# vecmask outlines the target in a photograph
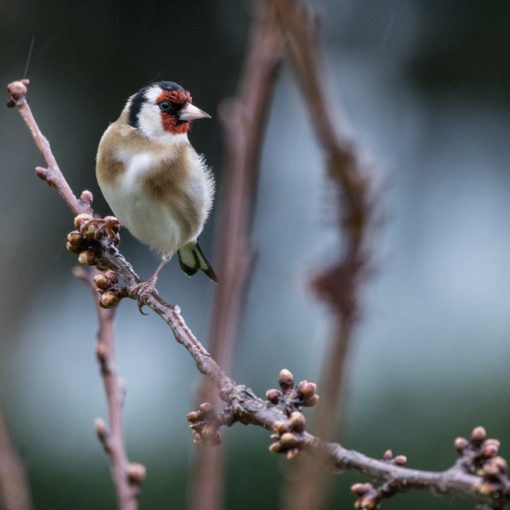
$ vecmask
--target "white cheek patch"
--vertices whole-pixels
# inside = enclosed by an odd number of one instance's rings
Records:
[[[150,102],[145,102],[142,106],[138,116],[138,120],[139,128],[145,136],[151,139],[156,139],[165,133],[162,124],[160,111],[158,107]]]

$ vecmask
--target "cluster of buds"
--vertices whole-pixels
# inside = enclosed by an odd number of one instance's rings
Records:
[[[275,453],[285,453],[288,459],[294,459],[299,453],[300,449],[303,445],[303,434],[306,424],[305,416],[299,411],[293,411],[290,415],[289,419],[275,422],[273,426],[275,433],[271,435],[271,439],[277,439],[269,446],[269,450]]]
[[[97,265],[98,259],[98,255],[101,250],[101,235],[107,235],[111,242],[118,245],[119,239],[120,224],[117,219],[112,216],[108,216],[103,219],[93,217],[89,214],[82,213],[75,217],[74,224],[76,229],[69,233],[67,237],[66,247],[70,252],[78,254],[78,263],[89,266]]]
[[[379,508],[379,503],[383,498],[387,498],[394,494],[395,490],[391,482],[387,482],[379,487],[375,487],[370,483],[355,483],[350,488],[352,492],[356,495],[355,508],[366,509],[374,509]],[[407,462],[407,457],[404,455],[393,456],[392,450],[388,449],[383,453],[383,461],[398,466],[404,466]]]
[[[380,489],[376,488],[370,483],[355,483],[350,488],[352,492],[356,495],[355,508],[366,510],[374,509],[378,508],[380,502],[383,497],[383,493]]]
[[[83,265],[92,266],[97,262],[97,252],[99,247],[95,241],[93,236],[89,237],[86,231],[83,231],[84,227],[92,220],[92,216],[87,214],[81,214],[75,217],[74,224],[77,230],[72,231],[67,235],[66,249],[73,253],[78,254],[78,262]]]
[[[500,443],[497,439],[488,438],[485,429],[480,426],[473,429],[470,440],[462,437],[457,437],[454,443],[456,449],[462,456],[462,465],[469,473],[473,473],[483,478],[481,481],[473,486],[473,490],[481,495],[498,499],[501,495],[502,489],[508,484],[507,471],[508,466],[506,460],[498,455]]]
[[[269,389],[266,393],[266,400],[275,406],[279,406],[288,419],[275,422],[273,428],[275,432],[271,438],[276,440],[269,446],[269,450],[276,453],[285,453],[288,459],[292,459],[297,456],[304,443],[303,438],[306,422],[304,415],[301,411],[301,407],[311,407],[318,403],[319,397],[316,392],[316,384],[303,379],[295,386],[293,374],[287,369],[282,369],[279,374],[278,379],[278,383],[281,389]]]
[[[93,280],[100,296],[99,299],[99,305],[104,308],[111,308],[117,305],[120,300],[125,294],[125,288],[120,285],[115,272],[111,270],[107,270],[102,273],[99,273],[95,275]]]
[[[306,380],[300,381],[295,387],[293,374],[287,369],[282,369],[279,374],[278,379],[280,390],[276,389],[269,389],[266,393],[266,399],[271,403],[275,405],[281,405],[288,409],[294,409],[299,410],[300,406],[309,407],[316,405],[319,400],[319,396],[316,392],[317,387],[315,383]]]
[[[81,234],[85,236],[87,240],[98,240],[103,235],[107,235],[111,242],[113,242],[116,246],[120,241],[119,233],[120,231],[120,222],[113,216],[107,216],[103,218],[97,218],[87,214],[80,214],[75,217],[75,225],[79,230]]]
[[[208,402],[204,402],[199,405],[199,409],[190,412],[185,416],[189,422],[193,437],[194,443],[209,446],[218,446],[221,442],[221,437],[219,433],[219,428],[226,423],[223,417],[217,414],[213,405]]]

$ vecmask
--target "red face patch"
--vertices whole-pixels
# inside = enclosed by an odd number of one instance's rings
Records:
[[[176,117],[171,115],[167,113],[161,112],[162,122],[163,129],[168,132],[175,134],[183,134],[188,132],[189,128],[189,122],[185,121],[179,121]]]
[[[163,90],[161,94],[157,98],[157,103],[166,100],[172,103],[177,104],[183,104],[187,102],[192,103],[192,98],[189,92],[187,91],[176,90],[170,91]]]
[[[161,118],[163,129],[174,134],[185,134],[189,129],[189,122],[185,121],[180,121],[176,115],[161,111]],[[158,104],[163,101],[167,101],[175,105],[183,105],[187,102],[192,103],[192,98],[189,92],[178,90],[168,91],[164,90],[157,98],[157,102]]]

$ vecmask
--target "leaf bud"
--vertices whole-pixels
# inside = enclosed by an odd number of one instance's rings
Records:
[[[486,438],[486,432],[484,428],[485,427],[479,426],[475,428],[474,428],[471,435],[471,443],[476,444],[480,445]]]
[[[285,391],[292,388],[294,384],[294,378],[292,373],[287,369],[282,369],[279,374],[278,378],[278,382],[281,388]]]
[[[304,400],[301,404],[302,406],[309,407],[315,406],[319,401],[319,396],[317,393],[310,398],[306,400]]]
[[[106,423],[102,418],[98,417],[97,417],[94,422],[96,433],[101,443],[105,443],[108,435],[108,429]]]
[[[393,462],[395,465],[402,466],[406,464],[407,462],[407,457],[404,455],[397,455],[393,460]]]
[[[104,270],[104,275],[108,278],[113,282],[115,283],[118,281],[117,278],[115,271],[109,269],[105,271]]]
[[[270,402],[275,405],[278,404],[281,393],[279,390],[275,389],[269,389],[266,393],[266,399]]]
[[[213,405],[209,402],[204,402],[199,405],[199,409],[202,414],[205,415],[214,413],[215,409]]]
[[[68,241],[66,243],[66,249],[71,252],[76,254],[80,253],[81,249],[75,245]]]
[[[305,400],[309,399],[315,395],[316,393],[316,389],[317,387],[315,383],[311,382],[309,382],[305,380],[306,381],[301,381],[298,385],[298,396],[299,396],[301,400]]]
[[[99,300],[99,303],[102,308],[104,308],[108,309],[113,307],[117,305],[120,300],[117,294],[111,291],[105,291],[101,296]]]
[[[368,483],[356,483],[352,485],[351,484],[350,490],[355,494],[359,496],[360,496],[368,492],[373,489],[373,488],[372,484]]]
[[[273,424],[273,429],[281,435],[282,434],[289,431],[290,430],[290,426],[289,422],[281,420],[277,421]]]
[[[274,453],[282,453],[283,450],[282,445],[279,441],[273,443],[269,446],[269,450]]]
[[[96,287],[104,291],[108,290],[112,285],[112,281],[108,278],[106,277],[104,273],[100,273],[95,275],[93,280]]]
[[[469,443],[468,440],[462,437],[457,437],[454,442],[455,449],[461,454],[462,454],[464,450],[468,447]]]
[[[80,196],[80,201],[83,202],[90,204],[93,202],[93,195],[91,191],[89,190],[83,190]]]
[[[200,412],[200,411],[195,410],[190,412],[186,415],[187,420],[191,423],[194,423],[200,420],[201,420],[202,416]]]
[[[298,456],[300,450],[298,448],[295,448],[288,450],[286,455],[288,460],[292,460]]]
[[[85,250],[80,252],[78,258],[78,262],[81,264],[90,266],[94,265],[94,264],[96,257],[94,252],[90,250]]]
[[[496,455],[497,455],[498,451],[499,451],[500,443],[497,439],[487,439],[482,445],[482,450],[481,452],[483,456],[488,457],[492,457]]]
[[[79,231],[75,230],[69,233],[67,237],[67,241],[74,245],[77,245],[81,243],[82,239],[81,233]]]
[[[89,214],[83,213],[78,215],[77,215],[74,220],[74,224],[76,228],[79,228],[87,222],[91,220],[92,220],[92,216]]]
[[[285,433],[281,435],[280,440],[282,446],[286,449],[294,447],[298,444],[298,439],[293,433],[289,432],[285,432]]]
[[[130,462],[127,467],[127,475],[130,482],[135,485],[139,485],[145,480],[146,476],[146,467],[142,464],[135,462]]]
[[[306,421],[305,417],[302,412],[297,411],[295,411],[291,413],[289,421],[290,424],[292,429],[298,432],[300,432],[304,431],[306,423]]]

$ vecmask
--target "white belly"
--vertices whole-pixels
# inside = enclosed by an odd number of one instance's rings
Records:
[[[166,258],[170,258],[175,252],[193,238],[197,237],[201,231],[194,232],[192,238],[185,234],[170,206],[156,200],[145,193],[139,179],[149,167],[152,160],[152,155],[142,153],[134,156],[130,159],[125,172],[120,179],[115,182],[115,186],[102,184],[101,189],[114,214],[125,227],[140,241],[148,245]]]
[[[134,192],[124,189],[119,190],[113,189],[109,186],[103,186],[102,191],[114,214],[119,220],[137,239],[166,257],[170,257],[178,249],[185,244],[187,240],[183,239],[180,226],[174,217],[170,208],[153,200],[149,200],[141,190],[134,190]]]

